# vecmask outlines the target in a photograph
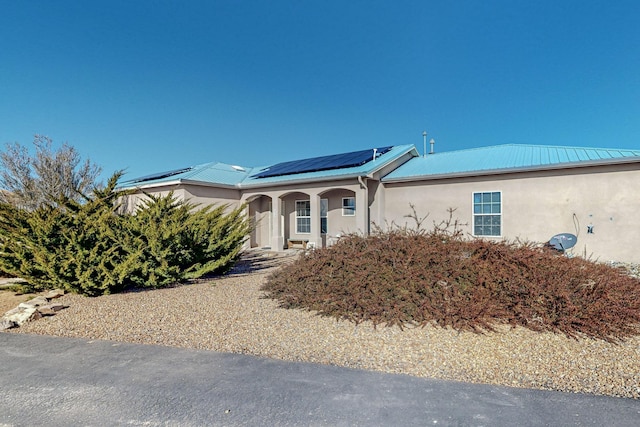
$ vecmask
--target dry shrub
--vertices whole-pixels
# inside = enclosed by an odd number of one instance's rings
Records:
[[[496,324],[518,325],[537,331],[559,332],[574,338],[582,336],[616,342],[640,332],[640,280],[631,277],[622,270],[580,258],[568,258],[539,245],[462,239],[459,233],[450,233],[444,228],[436,226],[431,233],[398,228],[385,232],[379,230],[371,236],[348,235],[330,248],[318,249],[302,255],[295,263],[286,266],[272,274],[263,289],[268,297],[277,299],[282,307],[309,309],[323,315],[356,322],[371,321],[375,325],[421,325],[431,324],[476,332],[491,331]]]

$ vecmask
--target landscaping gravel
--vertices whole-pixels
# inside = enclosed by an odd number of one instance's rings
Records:
[[[498,332],[479,334],[427,326],[423,328],[374,327],[370,324],[359,325],[320,316],[308,311],[281,309],[276,301],[264,298],[260,288],[272,268],[295,259],[290,251],[283,254],[251,250],[230,275],[171,288],[134,292],[91,298],[67,294],[58,301],[70,307],[52,316],[28,323],[10,332],[40,334],[163,345],[248,354],[293,361],[302,361],[468,382],[640,398],[640,337],[634,337],[619,345],[591,339],[572,339],[559,334],[534,332],[523,328],[498,327]]]

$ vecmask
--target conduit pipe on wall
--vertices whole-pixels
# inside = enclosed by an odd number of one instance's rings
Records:
[[[364,181],[362,176],[358,176],[357,178],[362,188],[368,191],[368,188],[365,182]]]
[[[369,209],[368,204],[369,193],[367,184],[361,175],[357,177],[359,183],[361,187],[365,192],[365,196],[364,198],[365,202],[365,206],[361,208],[364,212],[365,230],[363,230],[366,235],[370,235]],[[358,208],[356,205],[356,213]]]

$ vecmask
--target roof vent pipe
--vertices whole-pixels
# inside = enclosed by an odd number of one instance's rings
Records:
[[[376,159],[377,152],[377,148],[373,148],[373,161],[377,160]]]
[[[424,130],[422,134],[423,136],[423,144],[424,148],[423,149],[423,157],[426,157],[427,152],[426,150],[427,132],[425,131]]]
[[[430,141],[430,153],[428,154],[434,154],[434,146],[435,142],[434,138],[431,138]]]

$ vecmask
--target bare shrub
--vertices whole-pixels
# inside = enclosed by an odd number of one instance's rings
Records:
[[[583,336],[615,342],[640,333],[640,281],[615,268],[580,258],[567,258],[542,246],[530,243],[496,242],[478,239],[464,240],[456,221],[449,220],[427,231],[405,227],[391,227],[386,231],[376,228],[372,236],[348,235],[330,248],[314,250],[272,274],[263,289],[268,297],[277,299],[282,307],[312,310],[319,314],[356,322],[370,321],[375,325],[436,325],[477,332],[492,331],[497,324],[519,325],[537,331],[551,331],[575,338]]]

